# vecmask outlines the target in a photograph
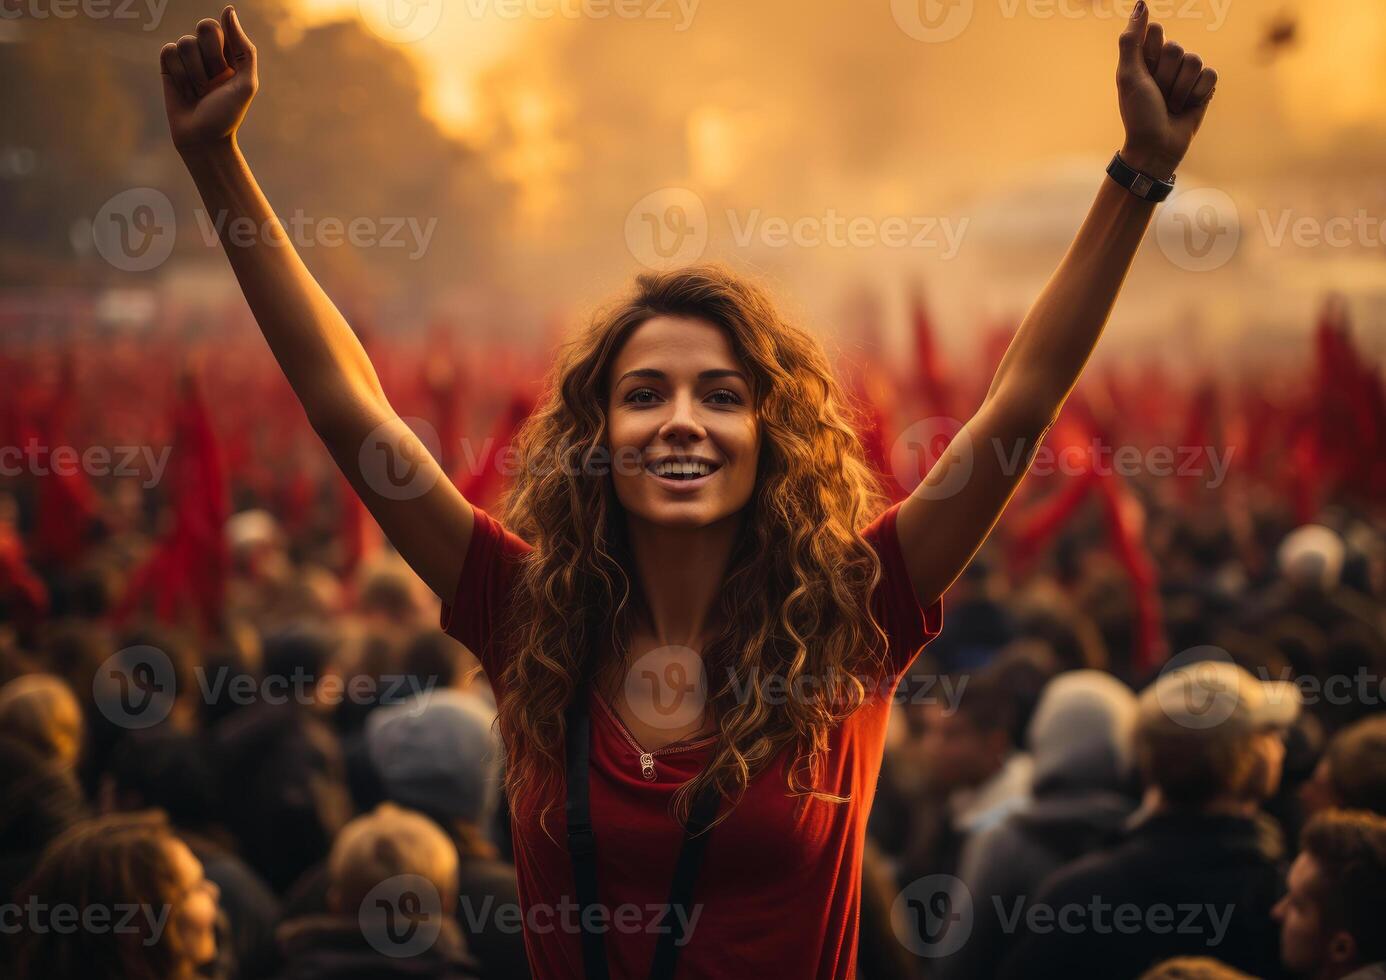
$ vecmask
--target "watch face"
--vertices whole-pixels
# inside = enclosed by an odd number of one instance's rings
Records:
[[[1146,175],[1138,173],[1132,183],[1130,188],[1136,195],[1144,197],[1148,194],[1153,184],[1152,179]]]

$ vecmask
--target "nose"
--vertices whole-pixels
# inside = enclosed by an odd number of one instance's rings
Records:
[[[671,399],[669,414],[660,427],[659,434],[660,438],[670,442],[683,442],[696,441],[706,438],[706,431],[697,417],[695,400],[690,392],[680,392]]]

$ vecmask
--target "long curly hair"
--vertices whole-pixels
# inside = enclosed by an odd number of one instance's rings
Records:
[[[881,579],[880,562],[860,531],[884,504],[877,473],[867,463],[854,427],[858,410],[844,396],[820,341],[781,318],[764,289],[716,263],[638,275],[631,294],[596,315],[576,339],[561,347],[543,400],[517,434],[518,474],[502,502],[503,522],[533,546],[519,570],[515,598],[504,634],[512,648],[497,712],[507,751],[506,787],[513,801],[539,791],[563,772],[565,708],[613,650],[628,662],[630,627],[644,608],[638,581],[633,587],[625,517],[609,475],[602,475],[610,365],[635,328],[655,316],[701,318],[725,330],[734,351],[751,376],[761,443],[756,482],[718,601],[723,629],[701,653],[708,682],[706,703],[720,731],[708,766],[673,795],[674,816],[685,822],[693,800],[708,782],[734,807],[752,778],[789,746],[788,792],[841,802],[847,799],[815,789],[831,729],[866,700],[866,680],[884,669],[885,635],[870,613],[867,598]],[[804,689],[795,679],[813,683],[814,697],[768,697],[762,683],[774,677],[779,692]]]

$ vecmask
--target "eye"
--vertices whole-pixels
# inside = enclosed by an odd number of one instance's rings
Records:
[[[644,404],[649,404],[651,400],[639,398],[642,395],[648,395],[652,398],[657,396],[653,390],[647,387],[635,389],[628,393],[625,400],[629,403]]]
[[[710,397],[715,398],[719,396],[724,396],[731,400],[722,402],[720,404],[741,404],[742,400],[738,394],[728,389],[719,389],[711,393]]]

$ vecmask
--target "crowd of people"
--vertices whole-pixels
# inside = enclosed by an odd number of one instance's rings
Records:
[[[525,978],[525,929],[563,926],[528,920],[516,890],[493,696],[471,652],[438,630],[438,603],[377,536],[323,459],[270,370],[231,345],[201,378],[169,372],[170,399],[133,404],[79,381],[92,367],[41,347],[10,348],[4,445],[47,449],[0,482],[0,945],[15,978]],[[1207,389],[1192,392],[1180,443],[1226,442],[1244,453],[1221,488],[1189,487],[1178,475],[1085,472],[1042,476],[945,598],[945,626],[901,682],[871,821],[861,896],[859,977],[1386,978],[1386,530],[1379,491],[1386,417],[1359,385],[1343,385],[1345,332],[1319,331],[1319,360],[1303,390],[1332,427],[1274,426],[1253,405],[1275,401],[1267,391],[1210,413]],[[505,489],[494,461],[530,402],[517,365],[473,386],[425,347],[386,384],[417,383],[412,398],[482,507]],[[865,444],[900,497],[899,466],[887,449],[903,418],[966,402],[963,382],[947,388],[926,359],[922,390],[881,393],[882,370],[857,377]],[[1078,446],[1094,431],[1109,441],[1150,445],[1141,390],[1117,406],[1077,402],[1050,440]],[[172,447],[161,476],[63,472],[52,447],[162,443]],[[135,347],[112,352],[106,371],[143,370]],[[457,453],[463,431],[492,432],[481,452]],[[267,413],[283,409],[283,431],[261,432]]]

